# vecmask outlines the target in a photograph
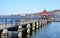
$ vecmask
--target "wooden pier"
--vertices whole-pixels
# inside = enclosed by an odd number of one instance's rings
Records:
[[[23,30],[27,30],[25,32],[28,34],[32,33],[31,32],[36,30],[37,29],[38,29],[46,24],[47,24],[52,20],[48,19],[50,20],[41,20],[37,21],[37,20],[26,21],[20,22],[18,26],[14,26],[10,24],[6,24],[0,25],[0,28],[1,32],[0,30],[1,37],[6,38],[7,38],[7,31],[18,31],[18,37],[21,38],[22,38],[23,33],[22,35]],[[10,28],[10,29],[9,30],[9,28]],[[5,33],[5,31],[6,31],[6,32]]]

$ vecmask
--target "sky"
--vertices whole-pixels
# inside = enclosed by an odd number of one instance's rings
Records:
[[[60,9],[60,0],[0,0],[0,15],[4,15],[17,14],[28,14],[37,13],[43,11],[45,9],[48,11],[59,9]]]

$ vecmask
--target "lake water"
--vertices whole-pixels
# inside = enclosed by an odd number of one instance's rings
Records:
[[[39,28],[39,30],[33,31],[30,36],[30,34],[27,34],[27,35],[23,36],[23,38],[60,38],[60,22],[52,22],[40,28]],[[17,38],[18,32],[17,31],[14,31],[14,32],[9,32],[9,35],[10,35],[9,38]],[[25,32],[23,32],[23,35]],[[12,33],[14,34],[12,35]],[[14,36],[14,37],[12,37],[12,36]],[[11,36],[11,37],[10,37]]]
[[[60,38],[60,22],[53,22],[49,24],[41,28],[40,28],[38,32],[35,33],[37,34],[32,35],[31,38]]]

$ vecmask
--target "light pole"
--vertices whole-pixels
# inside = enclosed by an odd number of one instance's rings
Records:
[[[13,18],[11,18],[11,27],[12,29],[12,24]]]
[[[5,18],[5,26],[7,29],[7,18]]]

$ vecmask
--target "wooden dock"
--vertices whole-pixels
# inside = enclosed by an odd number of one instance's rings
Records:
[[[31,33],[31,31],[35,31],[36,29],[38,29],[46,24],[48,24],[51,20],[39,20],[38,22],[37,20],[31,20],[31,21],[22,21],[23,22],[17,23],[21,25],[18,25],[17,30],[18,31],[18,36],[19,38],[22,38],[22,32],[24,28],[26,29],[27,34],[30,34]],[[16,27],[16,26],[10,24],[3,24],[3,25],[0,25],[0,29],[1,31],[0,31],[0,34],[1,34],[2,38],[4,38],[7,37],[7,31],[8,31],[8,28],[11,28],[12,27],[13,28],[13,27]],[[15,30],[16,28],[14,28]],[[6,35],[4,35],[5,33]],[[25,26],[25,27],[22,27]],[[5,32],[6,29],[6,32]],[[2,29],[2,30],[1,29]]]

